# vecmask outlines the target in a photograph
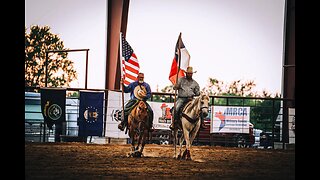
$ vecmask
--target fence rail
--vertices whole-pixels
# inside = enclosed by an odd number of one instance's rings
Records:
[[[250,122],[253,126],[248,137],[244,138],[244,136],[239,137],[239,134],[225,133],[212,133],[209,128],[200,130],[194,142],[196,144],[221,145],[227,145],[234,144],[237,146],[243,145],[243,139],[249,147],[278,148],[285,148],[286,144],[294,142],[295,136],[290,129],[291,125],[288,119],[292,118],[287,109],[291,107],[287,104],[294,104],[291,99],[277,98],[246,97],[230,96],[210,96],[210,106],[250,107]],[[55,125],[52,130],[45,129],[41,108],[39,87],[26,87],[25,92],[25,141],[40,142],[55,142]],[[66,121],[63,125],[64,127],[63,136],[78,137],[78,132],[79,102],[79,97],[74,97],[68,95],[66,99]],[[163,102],[172,103],[174,100],[174,94],[170,93],[153,92],[150,101],[157,102]],[[158,143],[172,143],[172,137],[170,131],[160,130],[162,131],[155,131],[152,136],[156,139],[160,139]],[[85,89],[78,88],[67,88],[67,94],[72,94],[72,92],[78,92]],[[107,98],[105,98],[103,117],[107,117],[105,115],[107,105]],[[213,117],[208,117],[205,122],[210,127]],[[108,92],[108,89],[86,89],[87,90]],[[258,133],[255,134],[256,131],[262,132],[263,137]],[[288,123],[288,125],[284,127],[284,123]],[[287,129],[283,128],[285,127],[290,127]]]

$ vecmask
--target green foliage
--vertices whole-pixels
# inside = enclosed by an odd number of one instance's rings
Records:
[[[77,91],[68,91],[67,93],[67,97],[79,98],[80,96],[79,92]]]
[[[158,102],[172,102],[174,97],[172,96],[171,100],[170,97],[170,95],[154,95],[153,97],[153,101]],[[173,86],[174,85],[171,85],[167,86],[163,89],[160,91],[163,93],[174,93]]]
[[[266,131],[271,131],[273,127],[272,127],[275,123],[277,117],[281,107],[281,101],[279,100],[269,99],[271,100],[261,100],[258,102],[256,106],[251,108],[251,113],[250,117],[251,121],[255,126],[255,128],[262,129]]]
[[[50,32],[50,27],[46,26],[42,27],[36,25],[30,27],[30,32],[28,33],[25,27],[25,86],[36,86],[45,87],[45,69],[46,51],[61,50],[65,50],[63,43],[58,36]],[[68,52],[57,52],[55,53],[48,53],[48,80],[47,78],[48,87],[60,87],[65,86],[69,87],[71,82],[77,79],[77,72],[73,69],[74,63],[67,58]]]
[[[203,91],[205,91],[209,92],[210,95],[229,96],[254,96],[254,94],[252,91],[252,89],[257,85],[252,80],[244,82],[243,82],[240,80],[233,81],[229,84],[214,78],[209,78],[209,84],[207,87],[203,88]]]

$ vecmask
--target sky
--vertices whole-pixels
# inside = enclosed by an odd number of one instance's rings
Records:
[[[209,77],[217,79],[227,83],[237,80],[253,80],[256,84],[255,91],[267,90],[271,93],[281,93],[284,31],[284,12],[285,0],[163,0],[159,1],[153,0],[130,0],[126,39],[133,49],[138,58],[141,72],[145,73],[145,81],[149,83],[152,91],[160,90],[171,84],[168,78],[174,54],[175,47],[180,31],[182,35],[182,39],[191,57],[190,64],[197,72],[192,76],[199,84],[201,89],[207,85]],[[31,25],[47,25],[51,27],[51,32],[58,35],[63,41],[66,48],[73,49],[89,49],[88,82],[88,88],[105,88],[105,76],[107,4],[107,0],[25,0],[26,11],[25,22],[27,29]],[[71,52],[68,57],[74,60],[79,76],[78,80],[72,87],[84,87],[85,67],[85,52]]]

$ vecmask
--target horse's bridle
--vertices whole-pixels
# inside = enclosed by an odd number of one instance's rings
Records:
[[[201,106],[200,109],[199,113],[197,115],[194,119],[190,118],[188,115],[183,112],[182,111],[182,116],[189,120],[189,122],[196,122],[196,120],[200,119],[198,118],[203,118],[203,114],[202,109],[207,108],[205,109],[209,109],[209,106]],[[201,99],[200,101],[202,101]],[[188,105],[190,105],[189,103]]]
[[[209,109],[209,106],[201,106],[200,108],[199,115],[202,119],[203,117],[204,119],[202,109],[206,109],[204,108]],[[202,99],[201,101],[203,101]]]

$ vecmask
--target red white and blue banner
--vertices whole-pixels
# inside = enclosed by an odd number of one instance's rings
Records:
[[[42,88],[40,89],[41,99],[41,108],[42,114],[44,118],[44,121],[47,125],[49,129],[54,129],[51,127],[55,124],[60,124],[65,121],[66,121],[65,113],[67,112],[65,111],[66,105],[66,89],[62,88]]]
[[[212,106],[212,111],[211,109],[212,114],[212,118],[211,122],[210,133],[249,133],[250,113],[250,107],[227,106],[226,106]]]
[[[79,127],[78,136],[84,137],[89,136],[102,136],[103,128],[103,118],[104,96],[104,92],[102,91],[80,91],[79,115],[79,117],[78,123]]]

